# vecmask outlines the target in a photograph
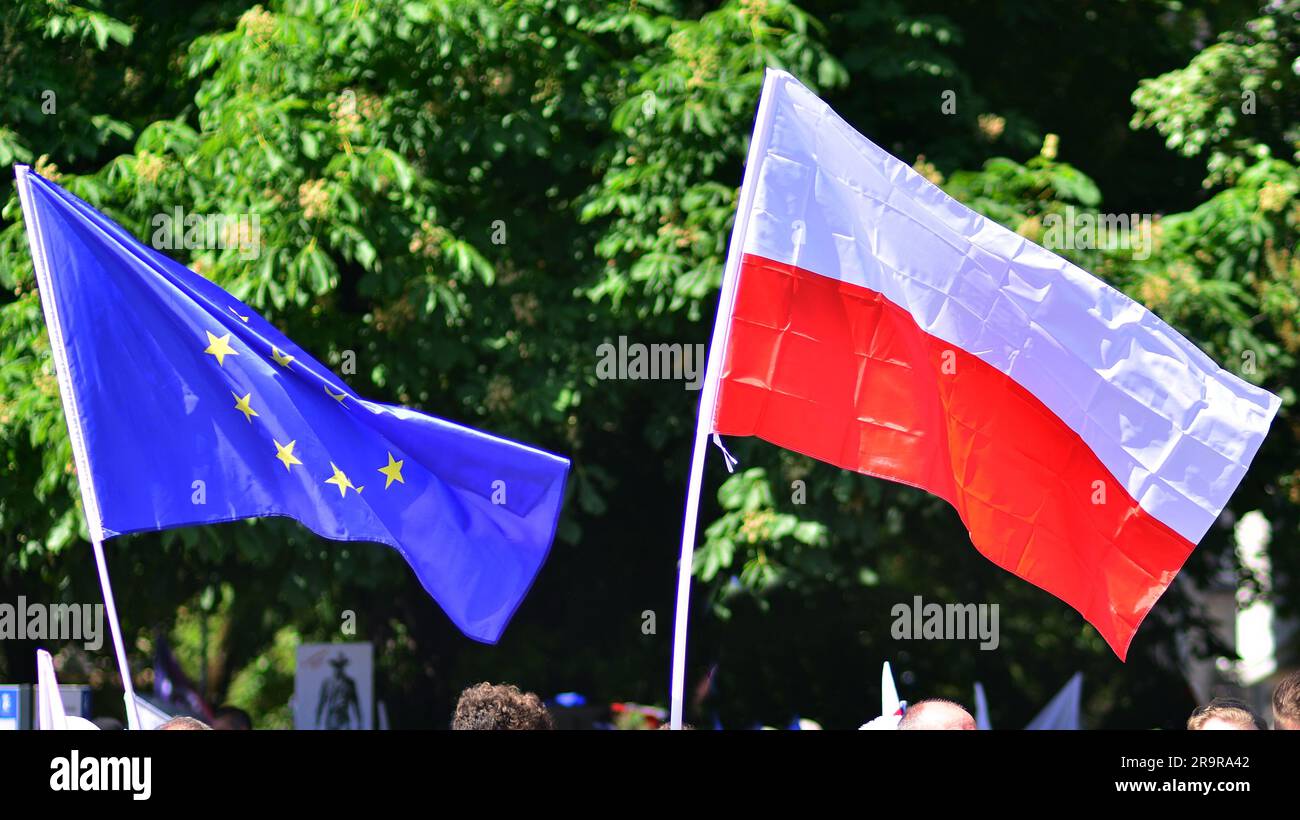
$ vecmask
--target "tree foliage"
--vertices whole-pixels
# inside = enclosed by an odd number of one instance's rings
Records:
[[[270,520],[130,537],[107,545],[140,682],[146,683],[153,630],[162,628],[217,698],[248,707],[264,725],[284,725],[296,643],[339,638],[341,612],[357,614],[358,636],[378,645],[381,696],[400,725],[443,725],[456,690],[483,677],[507,678],[546,694],[574,688],[598,697],[664,701],[677,536],[697,396],[677,383],[600,380],[596,349],[618,338],[691,344],[707,341],[763,68],[783,66],[825,95],[857,126],[977,210],[1036,240],[1048,215],[1133,203],[1160,215],[1149,258],[1124,250],[1072,250],[1073,260],[1141,300],[1230,369],[1284,396],[1284,411],[1229,512],[1264,511],[1280,545],[1300,534],[1295,395],[1300,286],[1295,4],[1213,4],[1200,11],[1156,0],[1119,4],[1114,16],[1007,4],[834,2],[634,0],[397,0],[80,4],[18,0],[0,23],[0,163],[30,162],[148,242],[162,213],[256,215],[260,251],[252,260],[237,247],[196,247],[171,253],[256,308],[363,393],[567,453],[575,464],[556,550],[499,648],[471,646],[447,623],[395,553],[373,545],[324,543],[290,522]],[[728,478],[711,458],[707,529],[698,556],[692,675],[718,664],[716,710],[726,726],[803,714],[847,726],[870,714],[879,660],[893,658],[919,692],[966,699],[976,678],[993,691],[996,722],[1021,722],[1079,667],[1090,676],[1089,708],[1098,723],[1150,725],[1181,720],[1172,635],[1193,635],[1214,652],[1193,603],[1172,591],[1137,638],[1127,671],[1073,610],[983,561],[948,505],[921,492],[832,469],[758,442],[734,442],[743,468]],[[97,601],[70,455],[17,200],[9,194],[0,242],[0,589],[57,600]],[[919,593],[928,599],[1000,603],[1003,614],[1000,650],[899,644],[889,637],[890,607]],[[1229,518],[1197,550],[1187,571],[1199,583],[1236,564]],[[1101,117],[1089,120],[1020,61],[1066,82],[1087,61]],[[1294,602],[1297,559],[1278,550],[1276,596]],[[31,646],[11,644],[0,664],[12,678],[26,675]],[[111,687],[112,659],[80,657],[90,680]],[[56,91],[58,115],[40,113],[44,91]],[[1258,114],[1241,114],[1242,92],[1254,91]],[[644,612],[657,613],[656,634],[643,632]],[[1199,162],[1193,185],[1175,183]]]

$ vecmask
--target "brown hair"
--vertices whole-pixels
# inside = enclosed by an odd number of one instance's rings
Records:
[[[452,723],[452,730],[549,730],[554,728],[551,716],[538,696],[531,692],[525,693],[513,685],[483,683],[464,689],[457,704]]]
[[[1275,728],[1295,729],[1300,730],[1300,669],[1287,675],[1279,682],[1274,691],[1272,700]]]
[[[1234,699],[1215,698],[1208,704],[1195,710],[1187,722],[1187,730],[1202,730],[1207,722],[1214,719],[1234,724],[1244,729],[1267,730],[1267,724],[1243,703]]]

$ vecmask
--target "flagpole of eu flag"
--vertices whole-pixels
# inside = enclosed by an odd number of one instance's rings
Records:
[[[546,560],[557,526],[569,463],[566,458],[402,407],[366,400],[247,306],[203,277],[147,246],[91,206],[26,168],[18,168],[19,188],[50,334],[73,443],[93,540],[133,533],[267,516],[289,516],[326,539],[384,543],[401,553],[431,596],[468,638],[495,644]]]

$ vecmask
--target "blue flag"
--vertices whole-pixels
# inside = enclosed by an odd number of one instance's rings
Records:
[[[94,535],[102,537],[264,516],[289,516],[327,539],[386,543],[402,554],[429,593],[468,637],[496,643],[547,557],[557,524],[569,462],[561,457],[401,407],[367,401],[244,304],[198,274],[135,240],[128,232],[84,202],[24,167],[18,167],[19,189],[74,448],[84,441],[83,463],[89,466],[94,510],[86,511]]]

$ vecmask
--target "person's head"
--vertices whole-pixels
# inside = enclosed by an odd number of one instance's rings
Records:
[[[157,727],[158,730],[211,730],[210,726],[194,718],[186,716],[176,716]]]
[[[499,685],[483,682],[463,690],[456,707],[452,724],[452,730],[548,730],[554,728],[551,716],[536,694],[523,692],[514,685]]]
[[[346,656],[341,653],[336,657],[328,661],[333,668],[335,677],[345,677],[345,669],[349,662]]]
[[[1274,720],[1274,728],[1280,730],[1300,730],[1300,669],[1285,676],[1278,684],[1273,693],[1272,705]]]
[[[974,718],[961,706],[951,701],[939,699],[928,699],[909,706],[898,725],[898,730],[973,730],[977,728]]]
[[[214,711],[212,724],[211,728],[215,730],[252,730],[252,724],[250,716],[244,711],[234,706],[224,705]]]
[[[1189,719],[1187,725],[1187,730],[1263,730],[1268,728],[1265,722],[1242,702],[1225,698],[1215,698],[1208,704],[1195,710]]]

